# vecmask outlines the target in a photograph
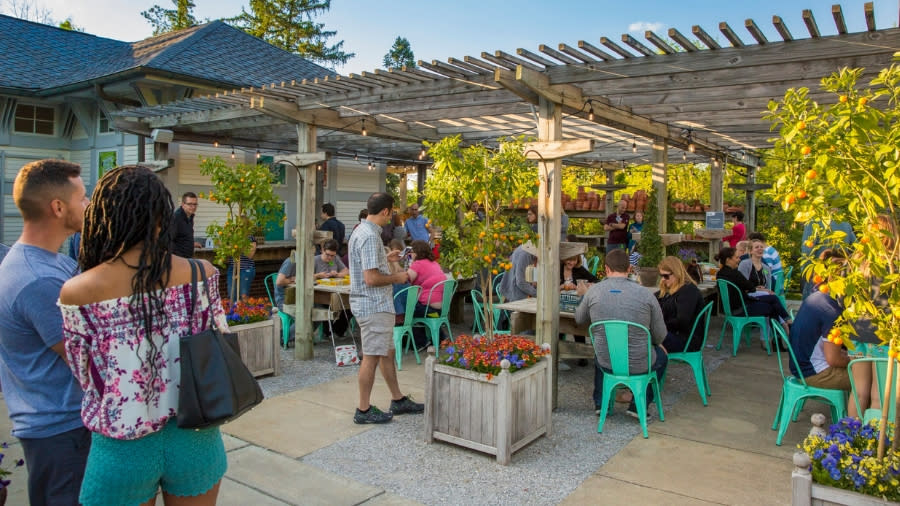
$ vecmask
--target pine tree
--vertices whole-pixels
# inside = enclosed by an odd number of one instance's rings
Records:
[[[398,36],[394,42],[391,48],[383,58],[383,65],[385,69],[394,70],[399,70],[403,67],[414,68],[416,67],[414,55],[409,42],[405,37]]]
[[[324,30],[324,24],[313,22],[313,16],[330,10],[330,0],[249,0],[250,13],[243,9],[240,15],[224,20],[248,33],[284,50],[294,53],[313,61],[328,64],[344,64],[356,54],[342,51],[343,40],[329,46],[326,42],[338,32]]]
[[[198,24],[198,20],[193,16],[192,11],[195,6],[193,0],[172,0],[176,9],[165,9],[158,5],[155,5],[148,10],[140,13],[153,27],[153,36],[187,28],[194,26]]]

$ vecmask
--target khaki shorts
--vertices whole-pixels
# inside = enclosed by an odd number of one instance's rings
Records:
[[[821,388],[850,391],[851,387],[847,368],[839,367],[829,367],[821,372],[805,378],[806,383],[810,386]]]
[[[357,317],[357,323],[359,324],[361,335],[362,350],[364,356],[392,356],[394,352],[393,339],[393,329],[395,322],[395,315],[392,313],[377,313],[361,317]]]

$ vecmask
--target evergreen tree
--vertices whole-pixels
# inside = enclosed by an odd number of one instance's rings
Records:
[[[313,61],[328,64],[344,64],[356,54],[342,51],[343,40],[332,45],[327,45],[327,40],[336,35],[336,31],[324,31],[324,24],[313,22],[313,16],[330,10],[330,0],[249,0],[250,13],[243,9],[240,15],[225,21],[275,46]]]
[[[415,58],[409,42],[406,38],[398,36],[394,42],[391,48],[383,58],[383,67],[390,70],[399,70],[403,67],[416,68]]]
[[[153,27],[153,36],[194,26],[198,24],[198,20],[193,16],[192,11],[195,6],[193,0],[172,0],[176,9],[165,9],[158,5],[155,5],[148,10],[140,13]]]
[[[663,245],[659,230],[657,195],[657,191],[655,187],[650,192],[648,198],[648,205],[644,217],[644,224],[641,231],[641,239],[639,245],[639,250],[642,256],[639,261],[639,267],[655,267],[659,264],[663,257]]]

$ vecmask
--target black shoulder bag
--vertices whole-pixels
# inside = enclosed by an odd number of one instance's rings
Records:
[[[177,427],[196,429],[213,427],[237,418],[261,402],[264,396],[256,380],[241,359],[237,335],[220,332],[211,317],[208,328],[198,333],[180,338],[180,353],[181,377],[177,415]],[[197,268],[201,272],[208,299],[209,289],[205,268],[190,259],[192,279],[190,318],[192,322],[198,296],[197,283]]]

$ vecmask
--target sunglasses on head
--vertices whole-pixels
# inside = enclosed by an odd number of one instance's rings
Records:
[[[660,273],[660,277],[663,279],[667,280],[673,275],[670,273]]]

